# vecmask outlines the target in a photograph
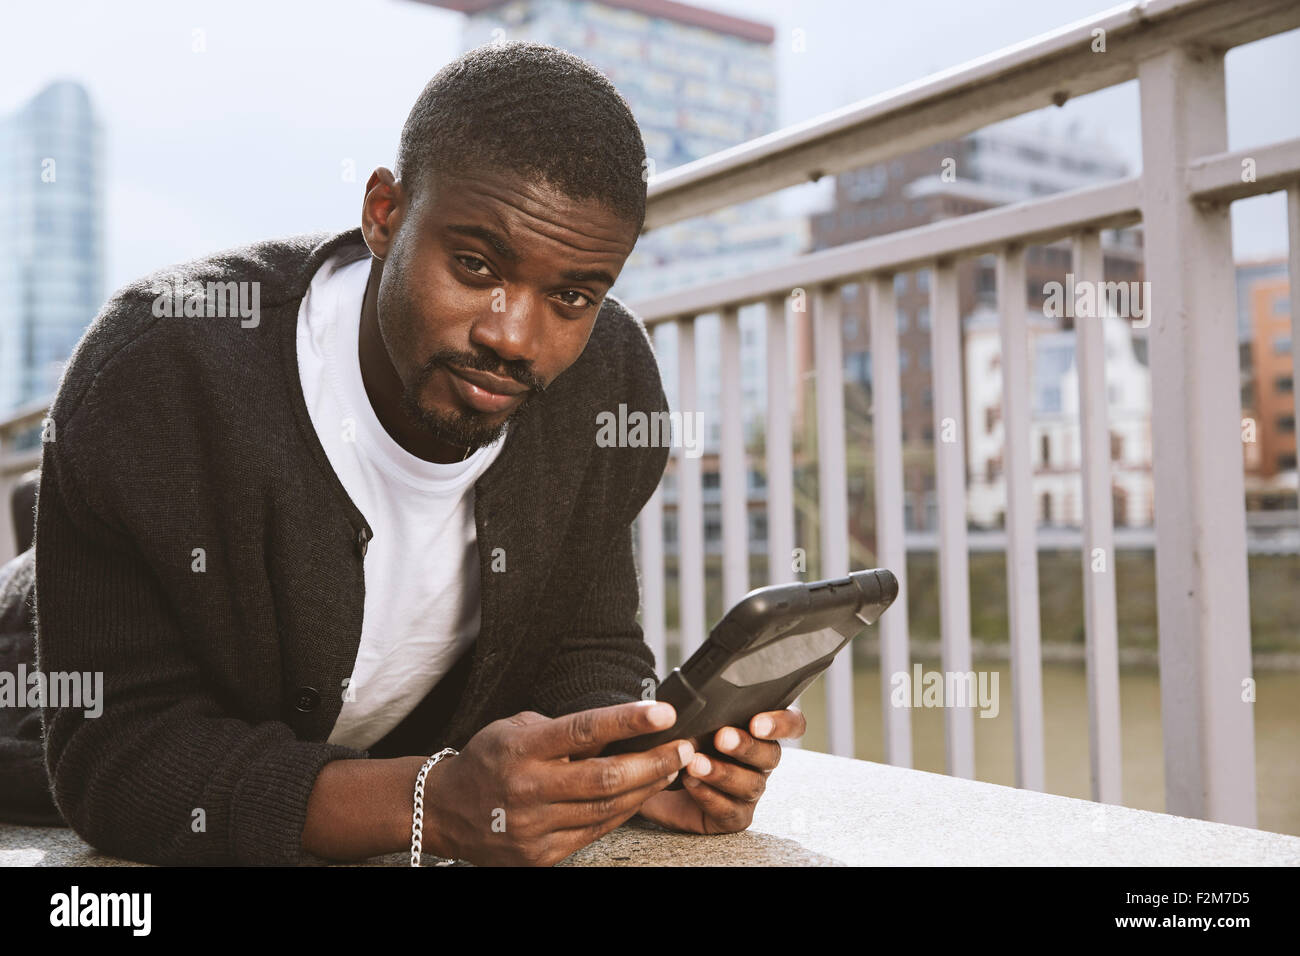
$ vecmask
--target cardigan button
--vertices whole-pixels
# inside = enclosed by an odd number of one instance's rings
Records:
[[[320,696],[318,691],[314,688],[307,686],[298,688],[295,706],[296,710],[303,713],[308,713],[314,711],[320,702]]]
[[[363,527],[357,532],[357,550],[360,557],[364,558],[366,554],[368,546],[368,541],[370,537],[368,530]]]

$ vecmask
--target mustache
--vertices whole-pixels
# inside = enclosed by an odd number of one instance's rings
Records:
[[[524,361],[503,362],[497,357],[474,352],[463,352],[453,349],[441,349],[430,356],[421,368],[419,379],[421,385],[440,367],[454,366],[465,369],[481,371],[513,379],[533,391],[540,393],[545,391],[548,384],[533,372],[530,362]]]

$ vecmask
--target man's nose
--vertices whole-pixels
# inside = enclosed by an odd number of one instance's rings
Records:
[[[516,294],[502,299],[503,305],[484,314],[474,324],[470,337],[472,342],[495,353],[505,362],[534,362],[541,338],[544,305],[537,303],[529,296]]]

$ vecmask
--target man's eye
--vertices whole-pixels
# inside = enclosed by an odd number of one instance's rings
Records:
[[[455,257],[473,274],[485,277],[490,277],[491,273],[486,263],[478,257],[465,255]],[[477,271],[480,267],[488,271],[482,272]]]
[[[594,300],[585,294],[576,290],[568,290],[559,294],[562,296],[577,296],[582,301],[565,301],[566,305],[585,308],[595,304]]]

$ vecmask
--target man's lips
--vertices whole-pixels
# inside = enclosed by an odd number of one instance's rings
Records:
[[[465,404],[482,413],[497,413],[521,402],[523,396],[531,389],[514,380],[481,371],[448,366],[453,386]]]

